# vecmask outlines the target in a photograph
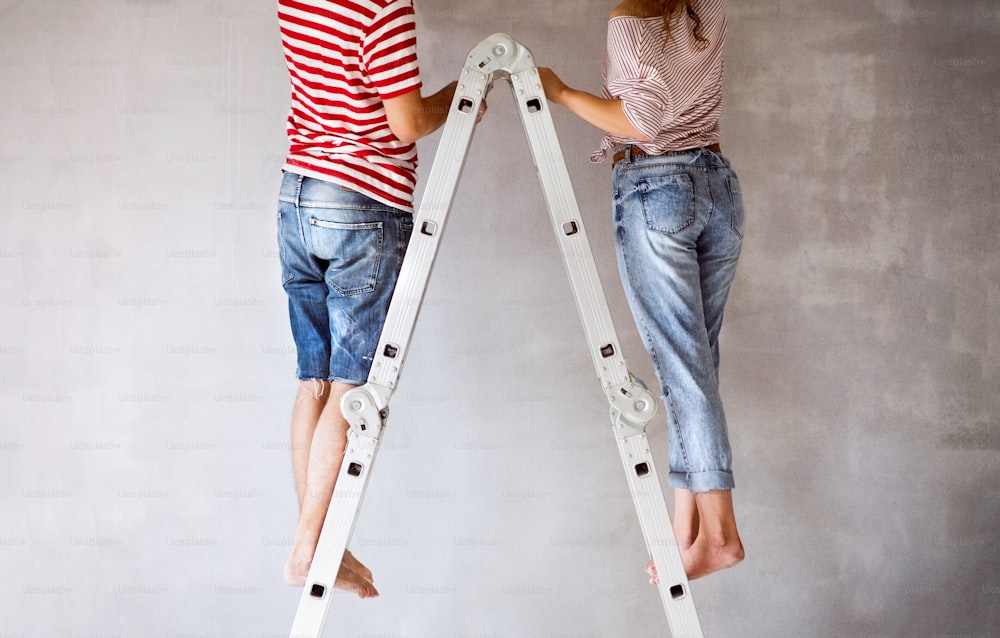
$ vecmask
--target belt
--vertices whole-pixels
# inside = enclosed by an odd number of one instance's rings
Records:
[[[633,158],[637,157],[651,155],[636,146],[631,146],[631,155]],[[626,157],[626,151],[622,150],[614,154],[613,159],[613,166]],[[716,153],[721,153],[721,147],[719,143],[714,143],[705,147],[701,147]],[[684,153],[699,149],[687,149],[679,151],[669,151],[665,154],[675,154]]]

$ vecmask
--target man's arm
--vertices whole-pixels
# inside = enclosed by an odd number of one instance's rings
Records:
[[[431,96],[422,97],[419,89],[396,97],[383,100],[384,107],[388,124],[394,135],[402,142],[413,143],[438,129],[446,121],[458,82],[452,82]]]
[[[538,68],[539,74],[548,100],[565,107],[578,116],[591,124],[613,135],[648,142],[650,138],[638,131],[626,116],[620,100],[602,98],[589,93],[571,88],[564,84],[558,76],[548,68]]]

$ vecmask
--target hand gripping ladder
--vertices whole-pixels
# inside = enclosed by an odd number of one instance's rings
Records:
[[[351,537],[388,414],[388,402],[396,386],[475,127],[478,111],[496,78],[509,78],[572,287],[594,364],[609,401],[613,429],[648,550],[658,569],[660,594],[673,638],[699,638],[703,636],[644,429],[658,409],[655,397],[630,374],[623,357],[534,61],[529,50],[506,34],[494,34],[476,45],[468,56],[437,151],[367,383],[344,394],[341,410],[350,424],[347,450],[291,632],[291,638],[320,638],[329,609],[335,578]]]

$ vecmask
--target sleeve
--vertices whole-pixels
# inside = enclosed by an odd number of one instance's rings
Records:
[[[663,51],[659,45],[647,52],[642,33],[639,29],[622,24],[616,24],[613,30],[609,29],[605,92],[611,98],[620,100],[626,117],[637,130],[650,139],[657,138],[664,126],[664,121],[671,118],[674,107],[668,87],[653,59],[646,59],[655,51]]]
[[[422,87],[417,58],[417,50],[415,16],[412,0],[393,0],[377,13],[365,36],[362,54],[363,64],[368,75],[382,99],[394,98]]]
[[[664,86],[654,78],[632,77],[622,77],[608,83],[608,91],[611,96],[621,101],[624,113],[629,121],[637,130],[650,139],[656,138],[664,127],[664,122],[672,111],[670,95]]]

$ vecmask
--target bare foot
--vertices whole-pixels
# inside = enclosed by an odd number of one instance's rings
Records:
[[[284,568],[283,576],[286,583],[292,586],[300,587],[305,585],[315,548],[315,543],[295,543]]]
[[[356,593],[361,599],[377,597],[379,594],[370,580],[366,579],[359,574],[351,570],[347,565],[346,557],[340,566],[334,586],[337,589],[349,592]]]
[[[362,598],[371,598],[379,595],[372,582],[371,572],[347,551],[339,568],[334,587],[341,590],[355,593]],[[286,564],[284,571],[284,579],[287,584],[300,587],[306,584],[315,546],[312,546],[311,551],[306,551],[304,545],[296,545]]]
[[[743,560],[745,554],[742,544],[738,536],[728,539],[721,536],[710,537],[704,534],[700,534],[691,547],[682,554],[682,559],[688,578],[693,580],[733,566]]]
[[[737,531],[732,501],[731,490],[715,490],[694,494],[685,489],[677,488],[675,492],[675,513],[673,529],[686,574],[692,580],[733,566],[744,559],[744,550]],[[645,566],[652,585],[660,582],[655,565],[652,560]]]
[[[682,560],[688,579],[693,580],[733,566],[742,561],[744,557],[744,550],[738,539],[732,543],[718,542],[714,543],[704,542],[699,542],[703,537],[699,538],[687,551],[682,552]],[[658,573],[654,561],[650,560],[647,564],[646,571],[650,577],[649,582],[654,585],[659,583]]]
[[[369,569],[354,557],[350,550],[345,550],[343,562],[350,570],[357,574],[370,583],[373,583],[373,575],[370,569]]]

